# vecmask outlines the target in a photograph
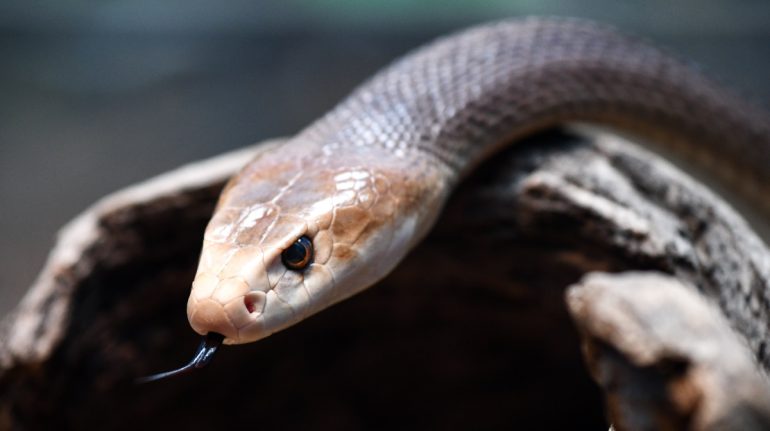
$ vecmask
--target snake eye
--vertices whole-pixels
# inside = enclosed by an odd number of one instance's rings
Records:
[[[311,262],[313,255],[313,246],[311,240],[306,236],[300,236],[295,242],[282,252],[281,258],[284,265],[288,268],[294,270],[300,270],[305,268]]]

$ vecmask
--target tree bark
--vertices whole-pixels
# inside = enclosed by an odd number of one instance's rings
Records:
[[[607,408],[617,430],[770,430],[770,387],[765,377],[756,366],[746,345],[740,342],[721,313],[691,286],[686,286],[674,278],[658,273],[628,272],[621,274],[590,274],[579,284],[569,288],[567,299],[570,311],[582,335],[585,357],[592,375],[605,391]]]
[[[208,429],[240,425],[270,429],[486,428],[605,429],[612,420],[617,430],[652,429],[648,424],[665,424],[677,429],[759,429],[768,425],[767,385],[763,376],[768,367],[770,252],[744,221],[715,195],[658,158],[608,134],[553,132],[530,139],[482,166],[454,195],[433,232],[393,273],[376,286],[285,331],[251,345],[222,348],[211,366],[194,374],[137,386],[136,377],[181,366],[190,358],[198,339],[186,323],[185,306],[204,228],[224,181],[258,151],[274,150],[274,142],[190,166],[107,197],[66,227],[41,274],[13,315],[4,322],[0,342],[0,429],[75,428],[163,428]],[[630,270],[656,271],[669,277],[653,280],[644,273],[588,278],[569,289],[569,311],[564,290],[592,271],[615,273]],[[699,356],[700,345],[686,340],[693,336],[721,354]],[[671,311],[663,318],[651,312],[659,306]],[[632,344],[625,337],[630,324],[636,335]]]

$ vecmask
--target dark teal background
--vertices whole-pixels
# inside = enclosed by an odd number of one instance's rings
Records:
[[[221,153],[268,137],[291,134],[329,109],[357,83],[406,50],[445,32],[482,21],[529,14],[579,16],[609,22],[629,32],[642,35],[701,65],[707,72],[765,105],[770,101],[770,0],[622,1],[618,0],[440,1],[379,0],[375,1],[216,1],[212,0],[140,1],[0,1],[0,316],[12,307],[40,269],[57,228],[102,195],[187,162]]]

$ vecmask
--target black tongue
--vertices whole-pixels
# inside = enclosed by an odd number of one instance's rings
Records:
[[[137,379],[137,383],[145,383],[162,379],[176,375],[188,373],[196,369],[203,368],[211,362],[215,353],[224,340],[224,336],[217,333],[208,333],[203,338],[191,361],[186,365],[178,369],[148,376]]]

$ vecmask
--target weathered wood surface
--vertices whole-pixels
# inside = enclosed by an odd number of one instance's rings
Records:
[[[225,178],[259,149],[248,150],[168,174],[103,200],[66,228],[44,271],[14,314],[4,322],[0,342],[0,429],[76,428],[148,428],[209,429],[240,425],[268,429],[455,428],[606,429],[605,411],[615,420],[617,429],[645,429],[646,422],[712,430],[721,418],[745,417],[761,427],[767,417],[766,382],[769,299],[770,252],[738,216],[711,193],[655,157],[615,139],[554,133],[538,137],[484,165],[455,195],[431,236],[390,276],[375,287],[292,328],[253,345],[224,348],[210,367],[190,376],[139,386],[132,379],[186,363],[198,340],[186,323],[185,305],[203,228]],[[660,271],[692,288],[693,302],[673,302],[682,333],[692,333],[734,353],[704,358],[690,355],[694,345],[665,337],[670,320],[636,319],[640,345],[601,330],[611,326],[622,330],[629,321],[611,321],[590,306],[600,304],[601,296],[590,295],[595,277],[570,290],[574,324],[564,302],[565,289],[590,271],[618,272],[628,270]],[[657,363],[654,347],[647,354],[647,342],[682,348],[672,371],[655,374],[657,385],[647,385],[644,378]],[[717,307],[725,318],[706,329],[692,326],[689,313],[714,313]],[[690,380],[682,377],[703,369],[706,376],[740,376],[732,379]],[[697,402],[677,395],[683,383],[699,389]],[[592,382],[581,358],[581,339],[576,328],[580,328],[589,368],[599,386]],[[626,397],[637,390],[649,397],[641,407]],[[634,291],[624,284],[617,295],[633,303]],[[745,399],[727,395],[756,393],[749,404],[731,401]],[[676,294],[650,293],[652,300]],[[599,387],[606,389],[606,410]],[[641,315],[650,304],[638,303]],[[734,407],[750,405],[750,413]],[[635,406],[632,415],[621,406]]]
[[[658,273],[628,272],[617,275],[590,273],[580,284],[570,287],[567,298],[569,308],[583,337],[586,360],[594,378],[606,392],[608,408],[616,429],[651,430],[757,430],[770,429],[770,386],[765,376],[756,366],[746,345],[740,342],[721,313],[692,287],[683,285],[675,278]]]

